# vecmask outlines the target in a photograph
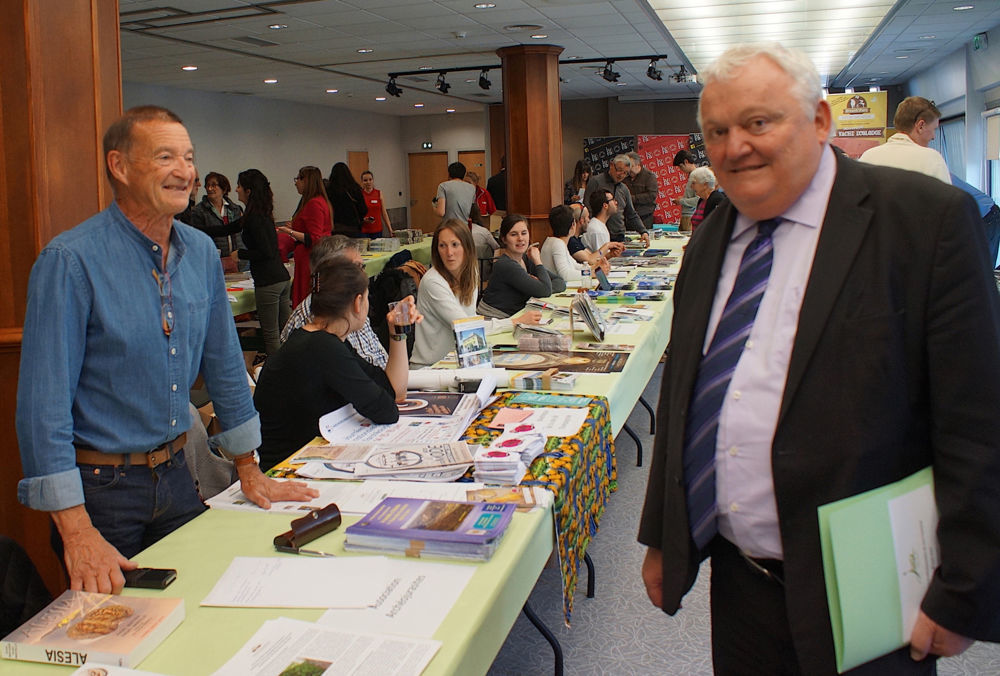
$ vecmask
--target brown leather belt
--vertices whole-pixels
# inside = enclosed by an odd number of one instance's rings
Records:
[[[174,439],[150,451],[125,454],[104,453],[87,447],[76,447],[76,459],[78,464],[84,464],[108,466],[122,466],[128,464],[132,466],[145,466],[152,469],[173,459],[174,455],[183,448],[186,443],[186,432]]]

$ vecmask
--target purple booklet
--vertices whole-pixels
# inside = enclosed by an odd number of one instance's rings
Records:
[[[346,529],[346,536],[348,540],[358,536],[374,536],[449,543],[468,543],[481,544],[489,542],[503,533],[510,521],[515,510],[514,505],[497,503],[467,502],[406,498],[388,497],[360,520]]]

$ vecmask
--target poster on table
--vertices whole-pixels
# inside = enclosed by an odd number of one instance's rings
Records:
[[[826,99],[831,107],[832,115],[836,130],[832,143],[844,150],[847,155],[857,160],[863,152],[886,141],[887,109],[888,94],[883,91],[845,94],[829,94]]]
[[[612,159],[615,155],[627,153],[636,150],[636,136],[610,136],[608,137],[588,137],[584,139],[583,157],[591,166],[594,175],[606,171]]]
[[[683,196],[688,176],[673,164],[674,155],[680,150],[691,150],[691,134],[679,134],[677,135],[641,135],[637,137],[639,154],[644,166],[656,176],[659,190],[656,209],[654,213],[654,223],[676,224],[680,222],[681,208],[671,202],[671,198]]]

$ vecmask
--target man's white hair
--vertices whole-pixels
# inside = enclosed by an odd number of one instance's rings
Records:
[[[631,160],[627,154],[620,154],[613,157],[612,165],[616,165],[621,162],[624,163],[626,168],[631,168],[632,164]]]
[[[702,166],[693,170],[689,176],[689,180],[693,183],[702,184],[714,189],[717,184],[716,177],[712,169],[706,166]]]
[[[815,114],[817,104],[823,97],[821,79],[811,59],[802,51],[773,42],[762,44],[743,44],[730,48],[708,67],[698,73],[699,79],[706,88],[713,81],[734,79],[736,71],[742,68],[757,57],[764,57],[770,60],[790,77],[792,83],[790,93],[800,104],[805,114],[811,117]],[[699,97],[698,112],[699,126],[703,128],[701,101]],[[831,137],[836,127],[831,123]]]

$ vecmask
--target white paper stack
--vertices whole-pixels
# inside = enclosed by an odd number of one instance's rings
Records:
[[[475,456],[474,467],[474,478],[478,482],[493,484],[518,485],[527,470],[517,450],[506,450],[491,446],[480,448]]]

